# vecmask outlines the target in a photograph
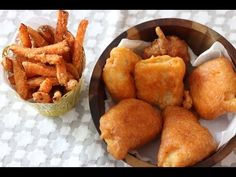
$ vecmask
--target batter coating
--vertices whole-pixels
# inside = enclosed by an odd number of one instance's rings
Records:
[[[138,62],[135,67],[135,83],[137,91],[137,98],[141,99],[150,103],[158,106],[162,109],[169,105],[181,105],[183,100],[184,88],[183,80],[185,73],[185,63],[181,58],[177,57],[174,58],[167,55],[162,55],[164,56],[159,56],[144,60]]]
[[[123,99],[130,98],[135,98],[136,96],[135,86],[133,77],[134,67],[135,65],[141,58],[131,50],[127,48],[117,47],[112,49],[110,53],[110,58],[108,58],[105,65],[103,69],[103,79],[108,90],[113,100],[118,102],[119,101]]]
[[[147,143],[152,140],[160,133],[162,125],[161,117],[159,111],[155,109],[147,103],[143,101],[131,98],[132,99],[126,99],[121,101],[107,112],[101,117],[100,122],[101,138],[104,139],[107,144],[107,149],[110,154],[115,158],[119,160],[124,159],[129,151],[137,148]]]
[[[196,68],[191,74],[189,78],[190,90],[190,94],[192,98],[194,107],[201,117],[205,119],[214,119],[227,112],[236,112],[236,101],[235,97],[236,93],[236,75],[233,69],[231,62],[225,58],[221,57],[206,62]]]
[[[191,166],[202,160],[207,157],[216,150],[217,144],[208,130],[200,125],[197,119],[193,113],[184,108],[175,106],[168,106],[163,113],[163,119],[164,123],[163,128],[160,148],[158,154],[158,166],[165,167],[180,167]]]

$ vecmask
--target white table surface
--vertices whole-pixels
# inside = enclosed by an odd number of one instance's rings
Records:
[[[236,44],[236,11],[232,10],[221,11],[213,10],[208,11],[204,10],[141,10],[129,10],[70,10],[68,29],[75,34],[79,21],[84,18],[89,19],[89,24],[85,40],[85,49],[87,57],[87,62],[85,72],[85,83],[81,95],[80,100],[76,107],[64,115],[54,119],[50,119],[39,114],[32,108],[23,102],[17,99],[2,81],[2,76],[0,82],[0,166],[99,166],[113,166],[118,167],[127,166],[123,162],[114,160],[107,152],[104,143],[100,140],[97,132],[94,126],[90,113],[88,99],[88,91],[91,74],[95,64],[100,55],[107,45],[118,35],[123,31],[136,24],[149,20],[159,18],[174,17],[194,20],[212,28],[224,36],[235,46]],[[43,16],[47,18],[56,19],[56,11],[52,10],[2,10],[0,13],[0,50],[9,43],[18,27],[20,22],[36,16]],[[215,166],[236,166],[236,150]]]

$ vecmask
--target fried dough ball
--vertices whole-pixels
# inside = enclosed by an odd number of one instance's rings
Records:
[[[135,67],[135,83],[137,91],[137,98],[141,99],[150,103],[158,106],[162,109],[169,105],[181,105],[182,103],[184,91],[184,85],[183,80],[185,73],[185,63],[181,58],[177,57],[174,58],[167,55],[162,55],[164,56],[160,56],[149,58],[151,59],[142,60],[137,63]]]
[[[202,160],[208,156],[216,150],[217,144],[212,136],[208,130],[200,125],[197,119],[192,112],[188,111],[188,110],[181,107],[175,106],[168,106],[163,112],[163,119],[164,123],[163,128],[161,139],[161,143],[160,148],[158,154],[158,166],[163,167],[180,167],[191,166]]]
[[[214,119],[223,114],[227,112],[236,112],[236,97],[235,99],[236,91],[236,76],[231,63],[227,58],[221,57],[206,62],[197,67],[191,74],[189,78],[190,90],[190,94],[193,100],[193,105],[196,110],[202,118],[207,119]]]
[[[146,102],[132,98],[128,99],[121,100],[117,105],[114,106],[107,112],[101,117],[100,122],[101,138],[104,139],[107,144],[107,149],[110,154],[115,158],[119,160],[124,159],[129,151],[137,148],[147,143],[152,140],[160,133],[162,125],[161,117],[159,111],[154,108]]]
[[[103,69],[103,79],[108,90],[111,95],[114,101],[119,101],[123,99],[130,98],[134,98],[136,97],[134,80],[133,77],[133,73],[135,65],[141,58],[130,49],[126,48],[118,47],[112,49],[110,53],[110,58],[108,58],[105,65]]]
[[[154,40],[150,46],[144,49],[143,58],[150,58],[151,56],[168,55],[174,57],[179,57],[183,59],[186,64],[189,62],[190,58],[188,51],[188,47],[185,41],[180,39],[179,37],[173,35],[171,36],[165,36],[160,27],[156,27],[156,34],[157,34],[159,38]]]

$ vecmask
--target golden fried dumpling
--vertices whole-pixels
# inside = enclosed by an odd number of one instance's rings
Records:
[[[182,58],[185,62],[186,63],[188,63],[190,59],[188,51],[188,47],[185,41],[180,39],[179,37],[173,35],[169,36],[165,36],[160,27],[156,27],[156,33],[159,37],[159,38],[154,40],[150,46],[144,49],[143,56],[144,59],[152,57],[150,56],[168,55],[174,57],[178,57]]]
[[[183,100],[184,88],[183,80],[185,73],[185,63],[181,58],[177,57],[171,57],[167,55],[162,55],[164,56],[160,56],[149,58],[151,59],[142,60],[137,63],[135,67],[135,83],[137,91],[137,98],[141,99],[150,103],[158,106],[162,109],[169,105],[181,105]]]
[[[184,108],[176,106],[167,106],[163,112],[163,121],[164,121],[160,148],[158,154],[158,166],[163,167],[180,167],[191,166],[202,160],[207,157],[217,149],[217,145],[213,137],[208,130],[200,125],[197,119],[193,113]]]
[[[221,57],[206,62],[197,67],[191,74],[189,78],[190,92],[193,101],[193,105],[196,110],[202,118],[207,119],[214,119],[223,114],[227,112],[236,112],[236,97],[235,99],[236,91],[236,75],[233,69],[231,62],[225,58]]]
[[[114,106],[107,112],[101,117],[100,122],[101,138],[104,139],[107,144],[107,149],[110,154],[115,158],[120,160],[125,158],[129,150],[135,149],[147,143],[155,138],[161,130],[162,124],[161,117],[159,111],[154,108],[146,102],[132,98],[130,99],[125,99],[121,101],[116,105]]]
[[[121,47],[117,47],[112,49],[110,53],[110,58],[108,58],[105,65],[103,69],[103,79],[108,90],[113,100],[118,101],[128,98],[134,98],[136,97],[134,80],[133,77],[134,68],[135,64],[142,59],[130,49]]]

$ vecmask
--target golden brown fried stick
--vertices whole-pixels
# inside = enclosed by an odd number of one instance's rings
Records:
[[[67,72],[68,72],[72,74],[74,78],[79,79],[79,74],[77,70],[74,65],[70,63],[66,63],[66,68]]]
[[[161,117],[159,111],[155,109],[147,103],[143,101],[135,99],[126,99],[121,101],[116,105],[114,106],[107,112],[101,117],[100,122],[101,138],[105,140],[107,144],[107,149],[110,154],[114,157],[119,160],[124,159],[127,154],[129,150],[132,150],[144,145],[155,138],[161,131],[162,123]]]
[[[133,76],[134,70],[134,68],[137,62],[141,60],[141,58],[131,50],[127,48],[126,48],[117,47],[112,49],[110,53],[110,58],[107,59],[105,65],[103,69],[103,79],[105,83],[106,87],[111,95],[112,99],[116,101],[119,101],[123,99],[130,98],[135,98],[136,96],[135,85]]]
[[[134,74],[135,78],[135,82],[137,93],[137,98],[141,99],[150,103],[158,106],[162,109],[169,105],[181,105],[182,103],[184,91],[184,85],[183,80],[185,73],[185,63],[181,58],[177,57],[171,57],[167,55],[162,55],[164,56],[153,57],[149,59],[139,61],[135,66],[135,70]]]
[[[31,58],[28,58],[20,56],[15,56],[15,59],[20,63],[21,63],[25,61],[35,63],[40,63],[40,62]]]
[[[66,39],[68,44],[70,48],[70,52],[67,53],[63,55],[64,60],[69,63],[73,62],[72,61],[73,54],[74,48],[74,43],[75,39],[73,35],[68,30],[65,34],[65,39]]]
[[[214,119],[227,112],[236,112],[236,97],[235,99],[236,91],[236,76],[231,63],[227,58],[221,57],[219,58],[213,59],[202,64],[195,69],[194,69],[189,78],[190,94],[193,100],[193,105],[196,110],[202,118],[207,119]]]
[[[32,94],[33,98],[34,101],[38,103],[50,103],[52,101],[50,95],[49,94],[44,92],[38,92],[40,91],[36,92]]]
[[[69,14],[68,12],[61,10],[59,10],[58,13],[58,17],[56,29],[55,41],[56,43],[61,41],[64,40],[64,35],[66,34],[67,30],[67,26]]]
[[[13,72],[13,64],[11,59],[7,57],[4,57],[1,62],[2,66],[4,67],[5,71],[9,72]]]
[[[15,84],[17,93],[24,99],[26,99],[28,95],[28,89],[26,73],[25,72],[21,65],[21,64],[17,63],[19,62],[15,60],[13,60],[13,71]]]
[[[188,63],[190,58],[189,55],[188,50],[188,46],[184,40],[182,40],[178,37],[173,35],[171,36],[165,36],[160,27],[156,27],[156,33],[159,37],[158,39],[154,40],[150,46],[144,49],[143,58],[149,58],[152,56],[168,55],[172,57],[178,57],[182,58],[185,62],[186,63]]]
[[[66,85],[66,83],[67,83],[69,79],[68,74],[66,68],[65,62],[66,61],[62,60],[57,64],[56,65],[56,75],[58,80],[61,85]]]
[[[165,167],[180,167],[191,166],[205,158],[215,151],[217,147],[217,145],[214,139],[208,130],[200,125],[197,119],[194,114],[187,110],[181,107],[173,106],[167,106],[163,113],[163,118],[164,122],[163,129],[161,137],[161,143],[160,148],[158,154],[158,166]]]
[[[23,62],[22,63],[22,64],[24,68],[25,72],[27,76],[27,77],[31,77],[39,75],[42,76],[51,77],[49,76],[54,77],[58,74],[56,74],[56,70],[54,66],[46,66],[45,64],[39,63],[34,63],[25,61]]]
[[[39,61],[43,63],[56,64],[60,62],[62,60],[63,60],[62,56],[58,55],[50,54],[37,54],[39,55],[35,55],[33,58],[34,60]]]
[[[85,58],[83,58],[83,43],[86,30],[88,23],[88,21],[86,20],[82,20],[79,25],[78,28],[74,44],[73,55],[72,62],[75,67],[76,67],[79,74],[79,78],[82,74],[82,72],[84,68],[85,64]]]
[[[66,90],[69,91],[73,90],[76,86],[78,83],[78,81],[74,79],[70,79],[66,84]]]
[[[52,81],[48,78],[47,78],[40,84],[39,91],[40,92],[49,93],[51,90],[53,85]]]
[[[53,99],[52,97],[53,102],[56,102],[60,100],[62,96],[62,93],[58,90],[56,90],[53,95]]]
[[[31,45],[31,41],[28,31],[27,26],[22,23],[21,22],[19,29],[19,35],[20,41],[23,47],[30,48],[31,48],[32,44]]]
[[[27,81],[29,88],[33,88],[31,89],[39,87],[42,82],[47,78],[47,79],[51,79],[49,80],[51,81],[53,86],[58,85],[59,85],[59,83],[56,77],[36,77],[32,78],[27,80]]]
[[[28,32],[30,35],[32,39],[33,40],[36,47],[40,47],[47,46],[48,44],[46,40],[35,30],[28,26],[27,25]]]
[[[25,48],[15,44],[13,44],[8,48],[11,50],[17,55],[22,56],[29,58],[32,58],[36,56],[34,55],[43,54],[54,54],[61,55],[67,53],[65,52],[69,52],[70,49],[68,45],[66,40],[63,41],[55,44],[54,44],[42,47],[36,48]]]
[[[54,41],[55,29],[49,25],[44,25],[40,26],[37,30],[42,37],[49,43],[47,44],[54,44]]]

